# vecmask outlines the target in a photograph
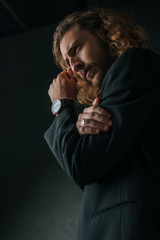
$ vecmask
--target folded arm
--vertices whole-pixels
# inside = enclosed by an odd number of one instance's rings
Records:
[[[108,132],[102,132],[96,135],[85,135],[81,136],[76,129],[76,121],[77,121],[73,106],[67,106],[59,115],[45,134],[45,137],[53,153],[61,166],[70,177],[79,185],[85,185],[95,182],[110,173],[119,161],[122,161],[127,154],[134,149],[134,146],[140,138],[150,118],[156,107],[157,97],[160,90],[160,86],[151,81],[151,77],[156,78],[156,71],[154,77],[149,68],[152,60],[138,50],[130,50],[120,58],[114,65],[107,74],[103,83],[101,97],[102,101],[100,105],[103,108],[111,112],[113,116],[113,123]],[[138,66],[142,60],[144,61],[142,67]]]

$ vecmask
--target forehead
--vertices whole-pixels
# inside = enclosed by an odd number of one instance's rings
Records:
[[[77,28],[73,28],[69,30],[64,34],[60,43],[60,50],[62,55],[64,56],[72,46],[74,44],[81,41],[84,41],[88,36],[90,34],[89,31]]]

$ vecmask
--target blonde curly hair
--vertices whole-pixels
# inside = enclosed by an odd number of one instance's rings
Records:
[[[116,11],[111,9],[97,8],[93,8],[88,10],[80,11],[75,12],[67,16],[61,21],[57,27],[53,36],[53,54],[55,57],[56,64],[64,70],[67,68],[62,56],[60,49],[60,43],[65,33],[70,29],[75,26],[89,31],[95,34],[96,30],[102,29],[106,37],[106,43],[107,43],[113,58],[118,58],[123,52],[129,48],[133,47],[146,48],[148,47],[148,37],[143,27],[137,24],[133,16],[132,16],[127,13]],[[94,87],[87,83],[87,88],[90,86],[93,92],[93,100],[99,91],[97,88],[93,91]],[[86,97],[83,93],[83,88],[80,83],[81,95],[81,102],[85,102]],[[85,83],[81,84],[85,86]],[[79,78],[78,82],[81,80]]]
[[[82,80],[78,74],[76,73],[74,73],[74,77],[78,80],[77,83],[77,88],[78,92],[76,98],[77,99],[79,103],[87,105],[92,105],[93,102],[95,98],[97,98],[100,91],[100,88],[98,88],[94,86],[90,83],[88,81]]]

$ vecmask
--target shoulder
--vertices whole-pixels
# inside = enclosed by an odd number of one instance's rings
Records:
[[[160,59],[160,55],[159,55],[151,50],[147,48],[143,49],[144,48],[138,48],[132,47],[134,48],[130,48],[123,52],[117,60],[118,61],[125,59],[131,60],[135,60],[135,59],[139,61],[139,59],[143,59],[145,60],[147,58],[151,59],[155,58],[156,59]]]
[[[127,72],[132,73],[132,72],[137,73],[143,73],[145,70],[145,73],[153,71],[158,72],[160,73],[160,55],[154,52],[149,49],[135,48],[129,48],[120,55],[115,61],[110,68],[106,74],[105,78],[107,79],[114,76],[117,76],[117,74],[120,74],[124,72],[127,73]]]
[[[113,64],[109,70],[108,72],[110,72],[118,66],[126,64],[125,65],[129,66],[134,63],[134,65],[138,67],[138,66],[143,68],[145,64],[148,65],[152,66],[155,62],[156,64],[156,65],[160,63],[160,55],[154,52],[149,49],[135,48],[129,48],[121,54]]]
[[[134,48],[130,48],[123,53],[113,64],[107,73],[103,81],[101,89],[101,97],[103,98],[119,94],[120,93],[124,93],[128,92],[135,94],[135,93],[140,95],[159,81],[160,69],[160,56],[152,51],[148,49]]]

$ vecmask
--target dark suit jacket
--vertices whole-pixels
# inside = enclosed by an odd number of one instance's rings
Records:
[[[107,133],[102,132],[98,135],[88,135],[80,136],[77,131],[75,124],[77,119],[74,106],[69,106],[65,108],[53,122],[52,126],[45,132],[45,138],[50,148],[61,166],[71,179],[77,184],[84,187],[84,191],[80,217],[78,239],[81,240],[144,240],[149,239],[160,240],[160,56],[147,49],[132,48],[127,50],[116,60],[107,73],[103,81],[100,96],[103,102],[99,105],[113,113],[113,125]]]

